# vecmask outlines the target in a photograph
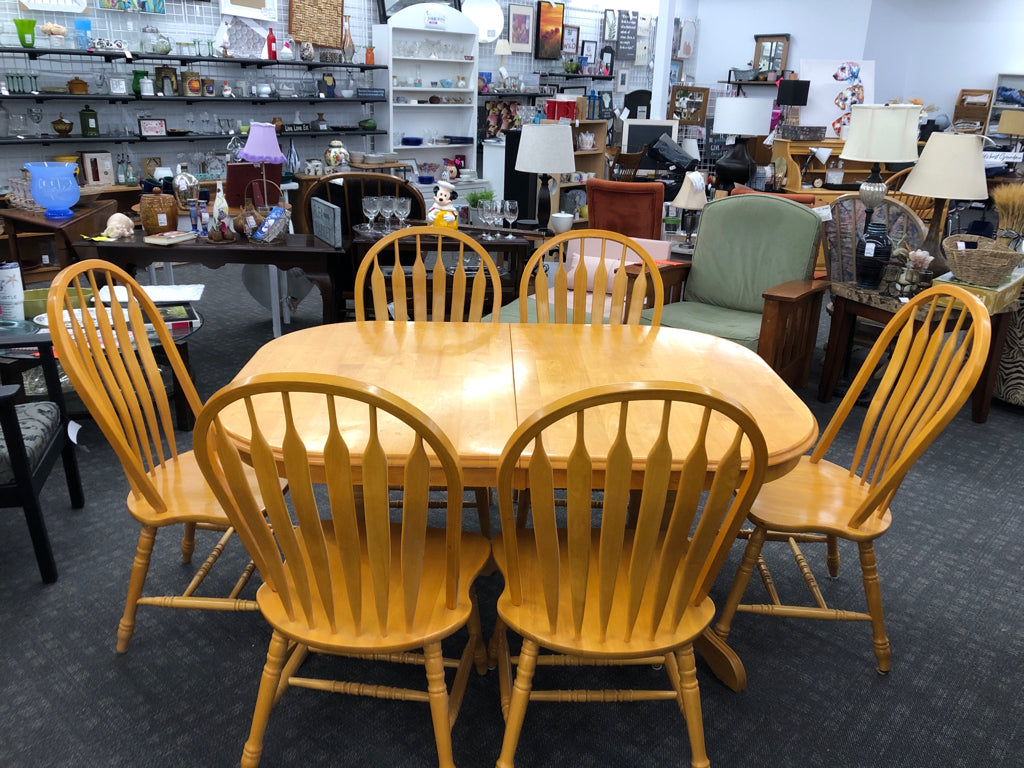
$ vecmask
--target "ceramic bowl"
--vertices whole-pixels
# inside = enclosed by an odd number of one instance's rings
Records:
[[[354,96],[355,92],[353,89],[344,89],[340,91],[343,98],[351,98]]]
[[[574,215],[570,213],[552,213],[550,216],[550,228],[557,234],[568,232],[571,229],[575,219]]]
[[[445,78],[439,81],[441,86],[445,88],[451,88],[453,85],[453,80]]]
[[[350,151],[350,162],[363,162],[365,154],[364,152],[354,151]]]

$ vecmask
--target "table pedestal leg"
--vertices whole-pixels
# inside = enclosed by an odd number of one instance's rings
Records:
[[[727,642],[719,637],[708,626],[694,642],[694,648],[708,665],[715,676],[728,687],[732,690],[738,692],[746,688],[747,682],[745,670],[742,662],[736,652],[728,646]]]

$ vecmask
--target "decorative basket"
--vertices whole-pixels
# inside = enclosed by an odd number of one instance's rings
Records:
[[[253,231],[242,231],[242,235],[248,238],[250,244],[259,245],[276,245],[285,241],[289,231],[289,224],[291,216],[291,205],[283,200],[283,192],[278,184],[270,180],[266,180],[266,185],[275,187],[278,191],[278,202],[273,206],[264,203],[259,209],[262,218],[257,218],[257,228]],[[250,187],[255,184],[261,187],[265,181],[261,178],[251,180],[244,189],[244,198],[251,198]],[[271,222],[271,212],[274,207],[278,207],[282,209],[281,215]]]
[[[984,287],[997,287],[1006,281],[1024,257],[1021,253],[996,244],[993,239],[967,234],[957,234],[944,239],[942,245],[943,251],[949,263],[954,277],[964,282]],[[961,250],[958,243],[977,243],[977,248]]]

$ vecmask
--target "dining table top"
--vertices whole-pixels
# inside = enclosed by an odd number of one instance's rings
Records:
[[[500,452],[518,425],[539,408],[576,391],[603,384],[644,380],[685,382],[713,389],[747,408],[764,433],[768,448],[769,478],[786,474],[818,437],[817,421],[804,403],[756,353],[727,340],[683,329],[626,325],[571,325],[371,321],[328,324],[286,334],[263,345],[236,375],[236,381],[261,373],[327,373],[369,382],[402,397],[427,414],[443,430],[457,449],[467,486],[495,486]],[[308,450],[315,457],[327,435],[321,400],[307,413],[300,398],[291,404]],[[246,442],[249,422],[240,403],[222,412],[222,425],[238,440]],[[598,458],[614,437],[615,410],[609,410],[593,430],[593,455]],[[343,435],[351,447],[365,444],[365,435],[358,434],[366,415],[344,419]],[[409,448],[397,427],[392,435],[382,421],[381,438],[386,451],[391,436],[396,456]],[[652,436],[658,425],[657,411],[637,424],[649,424]],[[281,425],[265,424],[260,413],[262,426],[273,436],[282,433]],[[545,444],[556,461],[562,444]],[[564,446],[571,446],[572,430],[566,426]]]

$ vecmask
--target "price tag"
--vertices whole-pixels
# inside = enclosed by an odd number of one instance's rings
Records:
[[[872,242],[865,243],[865,256],[869,258],[875,257],[874,255],[876,244]]]
[[[831,208],[827,205],[814,207],[812,210],[820,217],[823,222],[827,222],[832,220]],[[875,244],[871,244],[872,249]]]

